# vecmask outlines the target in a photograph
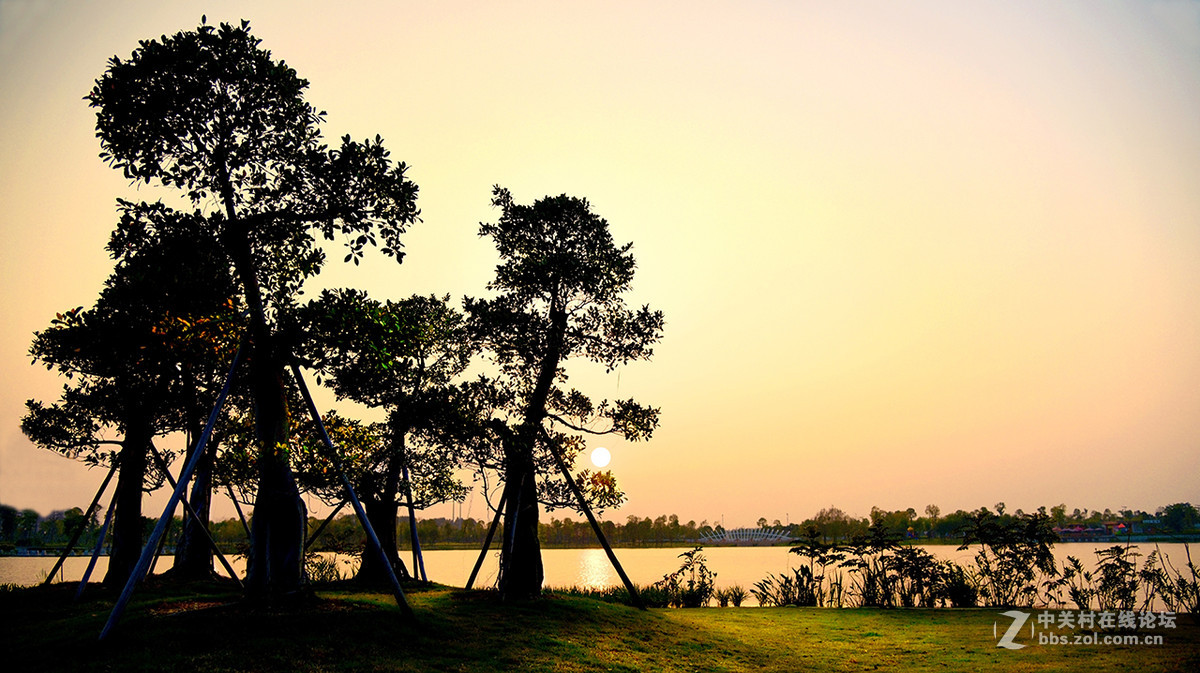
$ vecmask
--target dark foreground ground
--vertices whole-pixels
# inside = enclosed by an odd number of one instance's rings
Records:
[[[441,587],[411,588],[409,595],[417,620],[406,622],[389,594],[362,592],[350,585],[330,587],[290,606],[253,610],[239,603],[237,591],[221,587],[152,585],[141,589],[115,632],[104,642],[96,641],[115,597],[93,587],[80,603],[73,602],[74,586],[58,586],[0,591],[0,668],[6,671],[794,671],[1139,671],[1200,671],[1200,629],[1193,615],[1178,616],[1175,627],[1129,632],[1102,630],[1093,634],[1085,629],[1043,629],[1033,615],[1013,642],[1027,646],[1014,651],[995,646],[1012,621],[997,610],[913,610],[757,608],[642,611],[585,598],[549,597],[533,603],[502,604],[489,592],[469,592]],[[1106,644],[1100,640],[1113,635],[1162,636],[1162,644]],[[1051,634],[1067,642],[1045,643]]]

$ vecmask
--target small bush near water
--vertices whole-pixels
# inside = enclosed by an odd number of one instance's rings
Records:
[[[715,592],[715,597],[720,607],[727,607],[731,605],[734,607],[740,607],[748,595],[747,591],[740,585],[735,585],[731,587],[719,589]]]
[[[714,597],[723,608],[730,604],[738,608],[747,596],[746,589],[736,585],[727,589],[717,590],[714,585],[715,573],[708,569],[701,546],[679,555],[683,562],[678,570],[664,576],[662,580],[648,586],[637,586],[638,593],[645,607],[657,608],[674,607],[679,608],[706,607]],[[573,587],[548,589],[548,593],[569,596],[586,596],[609,602],[632,605],[632,600],[624,586],[593,589]]]
[[[308,553],[305,558],[305,572],[309,582],[321,584],[342,581],[351,577],[357,572],[357,567],[350,560],[343,560],[342,564],[349,566],[344,574],[340,568],[336,555],[324,555],[317,553]]]
[[[684,561],[680,568],[673,573],[667,575],[655,585],[666,592],[669,604],[673,607],[704,607],[711,601],[715,590],[714,582],[716,574],[707,568],[701,546],[679,555]]]

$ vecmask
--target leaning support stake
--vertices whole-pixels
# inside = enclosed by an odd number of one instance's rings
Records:
[[[646,608],[635,586],[624,571],[593,514],[591,509],[561,456],[557,447],[543,429],[543,435],[555,462],[578,501],[610,561],[625,585],[635,606],[641,609]]]
[[[119,461],[114,459],[113,464],[94,497],[91,503],[79,521],[78,525],[63,552],[43,582],[43,586],[50,584],[75,546],[86,527],[87,522],[91,517],[103,494],[115,473],[118,467]]]
[[[320,434],[324,445],[329,451],[329,457],[337,469],[350,501],[367,535],[369,543],[379,556],[390,580],[395,598],[405,617],[412,619],[414,615],[397,578],[393,567],[366,515],[365,511],[348,478],[335,448],[324,426],[319,412],[303,379],[298,364],[292,363],[291,368],[309,411]]]
[[[314,533],[309,537],[304,546],[305,552],[314,543],[324,530],[347,503],[347,500],[342,500],[337,506],[320,525]]]
[[[146,543],[138,562],[131,574],[108,619],[99,637],[101,641],[108,635],[123,613],[137,585],[148,572],[156,550],[177,505],[206,448],[221,409],[229,393],[235,372],[240,361],[242,349],[239,347],[233,358],[225,383],[217,399],[192,457],[187,463],[164,511]]]
[[[103,524],[100,529],[97,541],[88,565],[79,584],[74,599],[76,602],[80,599],[95,568],[99,555],[102,550],[115,508],[117,498],[114,496],[107,510]]]
[[[506,591],[508,572],[510,566],[512,551],[515,545],[515,537],[521,506],[521,499],[525,475],[522,475],[521,480],[518,485],[513,517],[511,523],[511,532],[506,527],[505,536],[501,549],[499,589],[502,600],[506,595]]]
[[[183,497],[181,501],[187,513],[195,523],[198,529],[205,538],[210,548],[215,554],[222,565],[231,578],[237,583],[239,587],[245,587],[228,560],[218,547],[204,523],[187,498]],[[151,452],[170,485],[174,488],[178,486],[170,473],[166,461],[156,447],[151,443]]]
[[[466,590],[470,591],[485,559],[491,543],[499,524],[500,520],[503,515],[507,493],[502,491],[502,495],[497,507],[496,514],[488,529],[483,546],[471,573],[465,587]]]
[[[153,559],[149,566],[148,574],[152,574],[157,567],[162,555],[165,550],[168,539],[171,537],[171,530],[174,523],[175,510],[171,509],[167,524],[166,530],[159,540],[158,546],[153,557]]]
[[[414,566],[413,571],[414,575],[419,574],[419,578],[423,581],[428,582],[423,560],[423,555],[418,534],[407,456],[404,446],[403,439],[400,441],[400,455],[409,522],[410,536]]]

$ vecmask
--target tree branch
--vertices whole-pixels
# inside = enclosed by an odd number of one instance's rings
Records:
[[[618,432],[615,426],[603,431],[598,431],[575,425],[567,421],[558,415],[547,412],[545,416],[571,429],[576,431],[594,435],[606,435]]]

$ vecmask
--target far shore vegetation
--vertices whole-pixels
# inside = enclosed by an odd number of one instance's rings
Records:
[[[872,523],[878,522],[888,534],[900,540],[929,544],[961,544],[973,516],[993,509],[1001,520],[1017,520],[1026,514],[1023,510],[1008,511],[1003,502],[991,508],[944,513],[935,505],[926,506],[920,515],[915,509],[888,511],[873,507],[868,518],[851,516],[836,507],[825,508],[805,520],[788,523],[760,518],[754,527],[780,532],[785,538],[776,544],[784,546],[802,539],[815,539],[827,544],[844,543],[867,534]],[[1039,508],[1034,512],[1046,516],[1059,541],[1126,542],[1187,542],[1200,540],[1200,512],[1188,502],[1158,507],[1155,511],[1067,509],[1065,505]],[[82,510],[77,507],[42,515],[31,508],[20,510],[0,503],[0,556],[31,549],[60,552],[81,522],[85,529],[76,544],[77,554],[93,547],[101,525],[98,512],[82,523]],[[672,514],[653,518],[629,516],[622,521],[603,519],[600,525],[611,544],[622,547],[656,546],[721,545],[724,529],[719,522],[686,520]],[[479,549],[487,533],[488,522],[477,518],[437,518],[417,519],[417,535],[423,549]],[[367,543],[362,527],[352,514],[339,514],[321,529],[324,519],[309,517],[308,536],[320,531],[309,550],[360,553]],[[538,526],[541,545],[548,548],[587,548],[600,546],[588,522],[566,515],[559,517],[552,514]],[[213,538],[226,553],[241,553],[249,543],[241,520],[233,518],[210,523]],[[395,538],[400,550],[412,547],[407,520],[400,520]],[[183,528],[179,515],[171,528],[177,533]],[[155,521],[147,517],[144,521],[147,532]]]

